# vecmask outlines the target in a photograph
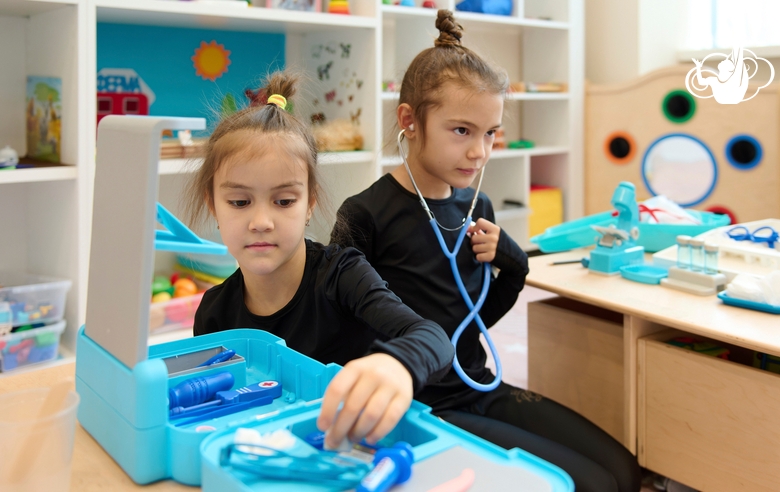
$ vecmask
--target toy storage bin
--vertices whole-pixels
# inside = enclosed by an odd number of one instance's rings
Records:
[[[6,372],[21,367],[55,359],[57,356],[60,338],[66,326],[66,322],[62,320],[53,324],[13,333],[0,337],[0,372]]]
[[[18,272],[0,271],[0,303],[6,302],[10,305],[12,326],[18,326],[35,323],[58,321],[62,319],[64,315],[66,295],[71,286],[71,281]]]
[[[625,430],[626,422],[624,412],[624,320],[622,314],[562,297],[552,298],[528,303],[528,389],[565,405],[583,415],[631,450]]]
[[[729,361],[670,345],[666,341],[681,335],[690,335],[678,330],[667,330],[638,340],[638,457],[640,465],[676,479],[698,490],[725,490],[776,491],[780,482],[777,445],[780,438],[780,375],[752,367],[752,351],[719,342],[730,350]]]
[[[192,296],[173,298],[165,302],[156,303],[152,303],[150,307],[150,333],[160,333],[182,329],[192,328],[194,324],[194,317],[204,293],[202,292]]]

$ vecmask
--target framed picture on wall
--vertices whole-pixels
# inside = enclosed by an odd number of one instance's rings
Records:
[[[292,10],[304,11],[321,12],[321,0],[266,0],[266,8],[278,8]]]

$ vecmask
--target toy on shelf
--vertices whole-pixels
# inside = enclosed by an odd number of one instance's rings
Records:
[[[508,149],[521,149],[532,148],[536,145],[532,140],[519,139],[521,140],[516,140],[508,142]]]
[[[14,149],[7,145],[0,150],[0,170],[5,169],[14,169],[19,162],[18,153]]]
[[[386,80],[388,81],[383,81],[382,86],[382,91],[385,92],[399,92],[400,90],[400,85],[397,81],[393,80]]]
[[[334,14],[342,14],[349,15],[350,13],[349,8],[349,4],[348,0],[330,0],[328,8],[328,12]]]
[[[275,8],[293,10],[315,12],[321,12],[322,9],[321,4],[321,0],[265,0],[265,6],[268,8]]]
[[[400,2],[398,5],[402,6],[411,7],[415,7],[415,3],[414,0],[400,0]]]
[[[436,9],[437,7],[435,2],[431,0],[424,0],[422,6],[423,8],[427,8]]]
[[[548,82],[544,83],[530,82],[517,82],[510,84],[509,93],[516,92],[521,93],[525,92],[534,93],[564,93],[568,91],[568,86],[566,83]]]
[[[62,111],[62,78],[49,77],[27,76],[27,112],[26,116],[27,142],[27,157],[35,160],[58,163],[61,157]]]
[[[505,137],[505,133],[503,127],[498,127],[500,128],[496,129],[495,136],[492,148],[493,150],[500,149],[507,149],[507,143]]]
[[[563,221],[563,200],[561,188],[532,184],[530,188],[529,205],[532,213],[529,218],[529,235],[534,236],[542,233],[547,229],[555,226],[559,224]]]
[[[322,152],[351,151],[363,149],[363,138],[357,126],[345,119],[336,119],[315,125],[311,128],[316,139],[318,150]]]
[[[6,372],[20,367],[55,359],[57,355],[61,335],[65,328],[66,322],[62,320],[49,325],[34,325],[28,329],[20,327],[14,332],[0,337],[0,372]]]
[[[606,226],[591,225],[593,229],[601,235],[594,250],[590,252],[589,272],[611,275],[618,274],[622,266],[643,263],[644,248],[636,244],[639,234],[639,211],[636,201],[634,184],[624,182],[619,184],[614,193],[611,202],[618,212],[617,224]]]
[[[460,11],[481,13],[485,14],[500,15],[508,16],[512,14],[513,2],[512,0],[465,0],[456,4],[456,10]]]

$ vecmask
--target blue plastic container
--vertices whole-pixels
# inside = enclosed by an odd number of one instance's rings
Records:
[[[316,430],[316,421],[326,386],[341,367],[335,364],[324,365],[287,347],[282,339],[261,330],[236,329],[149,347],[149,358],[129,369],[87,336],[82,326],[78,335],[76,374],[76,388],[82,400],[77,414],[81,424],[136,483],[145,484],[168,478],[190,485],[202,485],[204,491],[297,490],[330,490],[319,486],[291,486],[289,482],[264,482],[255,480],[219,466],[219,453],[239,426],[252,426],[263,432],[290,427],[301,438]],[[573,481],[564,471],[520,449],[507,451],[432,416],[428,406],[415,402],[402,421],[382,443],[391,446],[396,440],[412,444],[416,463],[458,445],[486,459],[527,470],[537,478],[546,481],[553,492],[569,492],[574,490]],[[236,388],[270,379],[282,383],[282,396],[270,404],[210,420],[178,427],[169,421],[168,390],[187,378],[228,370],[233,374]],[[213,352],[232,348],[236,353],[235,359],[205,367],[197,367],[198,359],[190,368],[184,360],[196,353],[205,353],[204,360]]]
[[[780,306],[776,306],[765,303],[760,303],[752,301],[731,297],[724,291],[717,294],[717,297],[721,299],[725,304],[737,307],[748,309],[756,310],[772,314],[780,314]]]
[[[608,211],[574,220],[546,229],[544,233],[530,238],[531,242],[539,245],[540,250],[545,253],[560,252],[578,248],[592,246],[596,244],[598,234],[590,227],[593,225],[607,227],[613,224],[617,226],[617,217],[612,217],[612,212]],[[652,253],[665,249],[676,244],[676,236],[681,235],[688,235],[693,237],[715,228],[730,225],[730,218],[725,215],[686,209],[686,211],[701,221],[702,225],[678,224],[653,224],[640,222],[638,226],[640,234],[636,244],[644,247],[645,251]]]

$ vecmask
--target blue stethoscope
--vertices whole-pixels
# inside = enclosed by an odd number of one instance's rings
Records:
[[[484,166],[480,173],[479,182],[469,211],[460,226],[450,229],[439,224],[415,182],[402,146],[405,128],[399,132],[397,139],[398,147],[401,158],[422,206],[429,217],[429,221],[434,231],[444,255],[448,258],[455,281],[463,299],[470,311],[454,332],[451,341],[455,349],[455,354],[452,365],[459,377],[469,386],[478,391],[488,392],[498,387],[502,376],[502,366],[496,349],[486,327],[478,313],[484,303],[490,286],[491,272],[491,267],[490,263],[484,263],[483,285],[476,303],[472,302],[463,282],[457,264],[456,257],[468,229],[467,224],[471,224],[473,212],[475,208],[484,173]],[[457,358],[457,343],[462,333],[472,320],[476,320],[477,325],[485,337],[496,365],[496,377],[494,381],[488,384],[481,384],[471,379],[462,369]],[[456,242],[451,252],[445,242],[440,229],[444,229],[448,231],[460,231]]]

